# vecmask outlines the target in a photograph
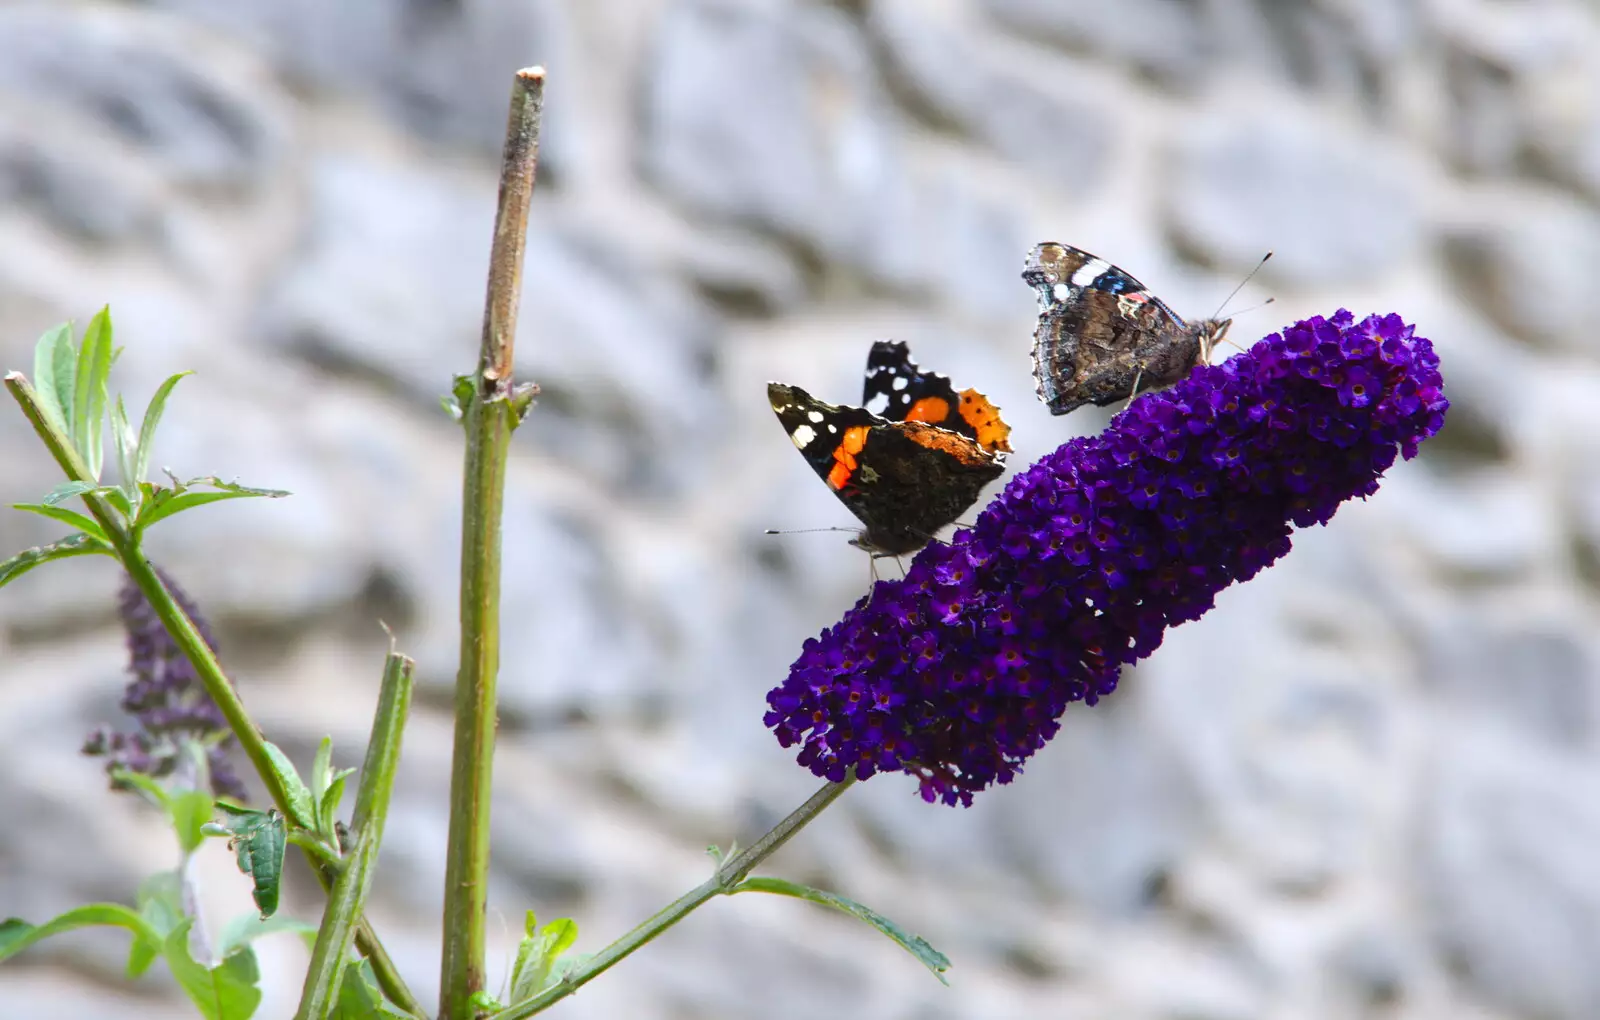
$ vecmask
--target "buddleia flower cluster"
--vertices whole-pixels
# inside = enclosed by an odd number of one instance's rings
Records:
[[[132,732],[119,732],[104,725],[89,734],[82,749],[85,754],[105,757],[108,775],[122,769],[159,778],[171,775],[184,763],[185,743],[197,743],[205,749],[212,793],[244,801],[246,789],[225,756],[233,738],[226,720],[136,584],[125,576],[119,596],[119,615],[126,634],[129,678],[120,706],[138,723]],[[208,646],[216,648],[212,633],[192,602],[159,567],[156,571],[173,598],[194,623]]]
[[[1153,653],[1169,627],[1201,617],[1228,585],[1249,579],[1290,550],[1292,528],[1327,523],[1344,501],[1373,494],[1384,471],[1441,429],[1448,406],[1433,346],[1394,314],[1357,321],[1342,309],[1332,317],[1303,320],[1217,366],[1201,366],[1171,389],[1138,397],[1098,436],[1074,439],[1012,478],[972,528],[922,550],[902,581],[882,581],[837,624],[807,642],[785,681],[769,693],[766,721],[784,747],[799,745],[799,762],[831,781],[896,771],[917,775],[924,800],[969,805],[975,792],[1013,779],[1025,761],[1058,731],[1061,714],[1074,701],[1092,704],[1115,689],[1121,668]]]

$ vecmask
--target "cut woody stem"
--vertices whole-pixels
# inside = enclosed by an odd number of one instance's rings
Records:
[[[495,730],[500,616],[501,529],[507,453],[519,410],[512,381],[514,338],[519,301],[528,210],[536,174],[544,79],[542,67],[520,70],[515,77],[504,149],[479,360],[469,399],[461,399],[466,438],[460,592],[460,656],[457,681],[441,960],[440,1020],[471,1020],[485,981],[485,918],[489,856],[489,810]]]

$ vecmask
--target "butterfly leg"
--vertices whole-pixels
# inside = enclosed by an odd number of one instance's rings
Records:
[[[1127,402],[1124,406],[1123,410],[1127,409],[1138,394],[1139,388],[1143,373],[1142,365],[1137,373]]]

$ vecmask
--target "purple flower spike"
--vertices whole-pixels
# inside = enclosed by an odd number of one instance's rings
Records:
[[[1027,758],[1054,735],[1068,703],[1095,701],[1115,689],[1121,668],[1154,652],[1168,627],[1202,616],[1223,588],[1251,577],[1289,551],[1291,527],[1326,523],[1345,499],[1370,495],[1398,454],[1408,459],[1442,426],[1448,406],[1432,345],[1394,314],[1359,321],[1344,311],[1300,322],[1219,366],[1202,366],[1173,388],[1140,396],[1099,436],[1074,439],[1015,477],[969,529],[921,551],[903,581],[882,581],[837,624],[806,644],[785,682],[769,693],[765,723],[816,775],[838,781],[853,766],[862,780],[881,770],[917,775],[924,800],[969,805],[974,793],[1014,778]]]
[[[107,757],[107,773],[119,769],[161,777],[172,774],[181,761],[186,740],[205,745],[213,794],[246,800],[245,787],[226,759],[225,751],[233,738],[223,715],[200,682],[187,658],[172,640],[138,587],[125,575],[119,598],[119,612],[127,637],[130,677],[120,706],[138,722],[137,730],[123,734],[103,725],[88,735],[82,749],[86,755]],[[183,591],[158,567],[157,572],[179,606],[193,620],[207,645],[215,649],[215,642],[205,621]]]

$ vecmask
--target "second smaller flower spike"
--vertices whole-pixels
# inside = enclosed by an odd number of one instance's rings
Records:
[[[125,575],[119,598],[119,612],[127,637],[130,676],[121,705],[136,720],[139,728],[126,734],[104,725],[89,734],[83,747],[84,754],[107,757],[107,772],[120,768],[157,777],[169,776],[180,765],[184,741],[196,741],[205,747],[213,794],[246,800],[245,787],[225,757],[225,749],[234,740],[221,711],[206,692],[190,664],[164,628],[138,586]],[[179,606],[193,620],[207,644],[215,650],[215,642],[205,621],[183,591],[158,567],[157,572]]]
[[[1170,626],[1200,617],[1224,587],[1251,577],[1289,551],[1292,527],[1326,523],[1345,499],[1370,495],[1398,456],[1408,459],[1442,427],[1447,406],[1434,347],[1395,315],[1356,320],[1345,310],[1296,323],[1219,366],[1200,366],[1170,390],[1139,397],[1099,436],[1074,439],[1012,479],[971,528],[921,551],[903,581],[882,581],[837,624],[807,642],[784,683],[770,692],[765,720],[783,746],[800,745],[799,762],[826,779],[899,770],[918,776],[925,800],[970,805],[973,793],[1014,778],[1025,760],[1055,734],[1067,704],[1094,701],[1115,689],[1121,668],[1154,652]]]

